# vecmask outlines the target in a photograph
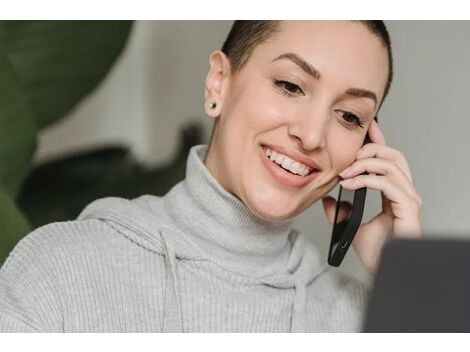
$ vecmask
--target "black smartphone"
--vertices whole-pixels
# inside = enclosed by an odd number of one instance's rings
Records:
[[[333,227],[328,257],[328,264],[337,267],[340,265],[348,250],[361,223],[363,215],[367,188],[363,188],[353,191],[344,189],[340,186],[339,192],[337,200]],[[345,214],[340,214],[340,206],[342,202],[347,202],[350,206],[350,210]],[[363,145],[370,143],[369,135],[367,133]]]

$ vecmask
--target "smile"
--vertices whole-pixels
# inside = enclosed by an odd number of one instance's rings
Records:
[[[278,164],[278,165],[294,174],[302,176],[307,176],[313,169],[288,157],[287,156],[272,150],[269,148],[265,148],[265,152],[266,156],[268,156],[270,160]]]
[[[276,182],[285,187],[299,188],[308,184],[319,176],[320,172],[319,168],[313,168],[290,158],[278,150],[275,151],[267,146],[263,146],[260,149],[260,155],[262,163],[267,171]]]

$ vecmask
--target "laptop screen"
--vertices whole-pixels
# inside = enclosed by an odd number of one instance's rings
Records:
[[[370,297],[363,332],[470,332],[470,241],[460,240],[429,239],[417,240],[400,240],[391,240],[385,247],[379,268]]]

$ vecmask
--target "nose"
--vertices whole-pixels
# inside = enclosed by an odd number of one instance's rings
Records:
[[[319,148],[324,148],[326,145],[326,136],[329,120],[329,112],[324,108],[318,108],[312,111],[311,109],[298,112],[294,119],[292,119],[288,127],[289,136],[295,139],[298,144],[305,150],[313,150]]]

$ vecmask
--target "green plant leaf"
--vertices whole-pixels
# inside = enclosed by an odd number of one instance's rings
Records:
[[[0,188],[0,222],[1,226],[0,231],[0,265],[19,240],[31,230],[30,226],[25,218],[16,206],[11,198],[4,190]]]
[[[7,193],[13,197],[18,190],[29,168],[29,164],[35,148],[35,141],[37,130],[29,100],[21,85],[17,75],[8,59],[0,43],[0,157],[0,187],[3,186]],[[0,206],[0,213],[2,209]]]
[[[130,32],[132,21],[0,21],[0,261],[18,240],[29,231],[30,227],[14,202],[28,171],[35,147],[38,130],[65,116],[103,80],[123,48]]]
[[[8,57],[18,74],[26,91],[30,97],[38,128],[42,128],[58,119],[63,117],[103,79],[122,50],[129,34],[132,22],[128,21],[0,21],[0,40],[3,44]]]

